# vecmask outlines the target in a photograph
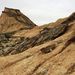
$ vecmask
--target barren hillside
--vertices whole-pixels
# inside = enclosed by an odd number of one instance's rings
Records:
[[[16,9],[9,8],[5,7],[4,11],[2,11],[2,13],[0,17],[0,32],[8,32],[20,30],[25,29],[30,29],[34,27],[35,26],[36,26],[30,19],[20,12],[20,10]]]
[[[63,19],[60,19],[56,21],[55,23],[51,23],[46,25],[43,25],[43,26],[37,26],[34,23],[29,20],[26,19],[26,20],[23,20],[22,15],[21,18],[19,18],[21,22],[22,21],[23,23],[20,22],[20,25],[19,22],[17,21],[17,24],[15,24],[15,27],[16,29],[13,28],[13,26],[11,25],[11,22],[14,23],[14,21],[11,20],[11,17],[8,18],[8,20],[4,18],[3,20],[2,20],[2,18],[0,18],[0,24],[2,24],[2,21],[3,21],[4,24],[5,24],[5,22],[6,22],[6,25],[3,25],[3,28],[1,28],[2,30],[0,31],[2,33],[0,34],[0,75],[75,75],[75,13],[73,13],[68,17]],[[7,16],[7,14],[5,14],[5,12],[10,10],[10,11],[14,9],[7,8],[4,10],[3,14],[0,16],[3,17],[3,16]],[[22,25],[22,29],[24,26],[25,25],[25,28],[20,30],[20,31],[18,27],[20,27],[21,28]],[[16,13],[13,11],[8,13],[9,16],[13,12],[13,13]],[[8,23],[8,20],[11,20],[11,22]],[[27,23],[26,25],[24,24],[23,23]],[[9,25],[10,23],[10,27],[8,28]],[[19,10],[17,9],[17,13]],[[26,27],[30,27],[27,29]],[[16,27],[18,25],[18,27]],[[16,8],[15,11],[16,11]]]

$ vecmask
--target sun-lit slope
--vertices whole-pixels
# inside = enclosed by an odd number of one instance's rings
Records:
[[[21,11],[17,9],[7,8],[5,7],[4,11],[2,11],[2,13],[0,17],[0,33],[3,32],[10,32],[24,29],[30,29],[36,26],[30,19],[20,12]]]
[[[16,44],[15,48],[6,49],[5,51],[5,48],[7,48],[7,46],[4,48],[5,53],[7,53],[7,56],[1,57],[0,58],[0,75],[75,75],[75,13],[73,13],[73,14],[63,21],[58,23],[53,27],[36,27],[30,30],[24,31],[26,30],[22,30],[14,34],[11,39],[13,39],[11,41],[11,42],[9,41],[10,39],[6,41],[10,42],[9,43],[10,45],[10,43],[15,41],[16,39],[16,42],[19,40],[20,42],[16,43],[14,43],[13,44],[13,48],[15,44]],[[15,55],[10,55],[13,54]],[[4,43],[3,41],[2,43]]]
[[[45,43],[38,46],[36,46],[27,50],[22,53],[14,55],[12,55],[4,57],[0,57],[0,75],[17,75],[15,74],[22,75],[71,75],[69,74],[74,75],[75,69],[74,71],[75,67],[75,29],[73,29],[74,27],[73,25],[73,28],[70,28],[72,29],[61,36],[52,41],[45,42]],[[43,49],[46,51],[52,47],[50,46],[54,46],[54,48],[51,52],[47,53],[41,52],[42,48]]]
[[[41,28],[47,27],[51,27],[49,28],[57,26],[67,19],[67,17],[65,18],[61,18],[54,22],[53,22],[46,24],[42,25]]]
[[[55,27],[59,25],[64,21],[67,19],[60,19],[56,21],[57,22],[46,24],[41,26],[37,26],[32,29],[28,30],[21,30],[15,33],[14,36],[20,36],[27,37],[31,37],[35,36],[40,33],[40,31],[47,27],[47,28],[51,28]]]
[[[75,14],[73,13],[72,15],[68,17],[65,21],[61,22],[61,24],[58,24],[58,25],[51,28],[49,27],[42,28],[40,27],[36,27],[32,29],[25,31],[27,30],[23,30],[15,32],[15,34],[11,33],[8,33],[0,34],[0,56],[6,56],[7,55],[20,53],[28,49],[42,44],[47,42],[51,40],[53,40],[58,37],[59,37],[67,32],[72,30],[71,27],[74,28],[75,24],[74,26],[75,22]],[[17,35],[18,32],[19,35]]]

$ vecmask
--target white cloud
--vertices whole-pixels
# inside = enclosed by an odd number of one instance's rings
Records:
[[[1,12],[4,8],[5,6],[14,8],[18,8],[19,9],[25,14],[34,22],[37,24],[43,24],[48,22],[48,23],[52,21],[55,21],[56,19],[70,15],[71,13],[75,11],[75,0],[0,0],[0,14]]]

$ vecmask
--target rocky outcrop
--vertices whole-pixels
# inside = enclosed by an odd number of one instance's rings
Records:
[[[6,31],[6,32],[0,34],[0,75],[75,75],[75,13],[73,13],[73,14],[65,19],[61,22],[57,23],[57,22],[54,23],[58,25],[54,25],[54,26],[49,27],[51,26],[38,27],[32,26],[33,29],[29,28],[27,29],[31,29],[25,32],[25,29],[22,28],[15,31],[9,32]],[[13,17],[19,23],[24,24],[23,27],[25,24],[24,17],[22,15],[19,10],[11,9],[6,8],[4,12],[3,10],[3,14],[8,15],[6,16]],[[30,22],[28,20],[28,26]],[[20,35],[16,35],[17,32]],[[7,13],[10,11],[11,13]],[[17,13],[14,12],[15,10]],[[13,15],[12,12],[12,10],[13,11]],[[21,16],[21,20],[20,17],[18,17]],[[17,16],[17,18],[15,17]],[[34,33],[35,31],[35,35]],[[36,28],[33,28],[34,27]]]
[[[17,55],[12,55],[5,57],[0,57],[0,75],[17,75],[15,74],[22,75],[74,75],[75,69],[74,71],[75,67],[74,65],[75,63],[75,40],[74,42],[75,38],[75,34],[74,30],[70,31],[67,32],[63,35],[51,41],[45,42],[45,43],[38,46],[36,46],[32,48],[27,49],[27,50],[22,53],[16,54]],[[42,49],[42,53],[41,51]]]
[[[75,16],[73,13],[70,17],[68,17],[65,21],[61,23],[61,24],[55,27],[52,28],[47,28],[47,27],[44,28],[39,32],[39,34],[36,35],[37,35],[30,38],[30,37],[22,37],[20,36],[19,37],[17,36],[16,38],[15,36],[12,36],[13,35],[12,33],[6,33],[4,34],[6,36],[6,38],[8,38],[7,43],[9,42],[10,43],[13,42],[13,39],[16,39],[15,41],[17,40],[18,43],[15,42],[11,46],[10,45],[8,47],[3,47],[3,48],[1,47],[1,50],[2,50],[1,52],[3,51],[4,52],[4,54],[2,52],[1,55],[4,55],[5,56],[5,55],[16,54],[22,52],[28,49],[28,48],[31,48],[35,46],[37,46],[42,44],[51,40],[53,40],[56,39],[57,37],[59,37],[65,33],[66,33],[66,31],[68,31],[68,28],[69,28],[69,24],[74,21],[74,18],[72,19],[72,17],[71,16]],[[49,51],[47,51],[47,50],[45,51],[46,52],[46,51],[48,52],[53,49],[51,49],[49,50],[49,49],[51,46],[47,48],[45,48],[48,49]],[[72,20],[71,19],[69,23],[67,23],[69,18],[70,19],[71,18]],[[42,51],[44,52],[45,49],[41,50]],[[19,40],[17,40],[17,38],[19,38]],[[9,40],[10,38],[11,40]],[[8,34],[6,35],[6,34]],[[2,41],[1,42],[2,43]],[[12,41],[10,42],[10,41]],[[11,35],[12,34],[12,35]],[[4,41],[3,41],[4,42]],[[53,48],[53,47],[52,47]]]
[[[3,10],[0,18],[0,32],[10,32],[24,29],[30,29],[36,26],[30,19],[20,12],[20,10],[16,9],[9,8],[5,7],[4,12]]]
[[[23,37],[22,38],[20,37],[22,40],[18,40],[18,42],[21,41],[20,43],[16,43],[13,48],[13,43],[12,46],[10,47],[10,45],[8,47],[5,47],[3,49],[1,48],[3,50],[4,53],[3,55],[8,55],[8,54],[16,54],[17,53],[23,52],[24,50],[26,50],[31,47],[37,46],[43,44],[44,42],[47,42],[47,41],[52,40],[58,37],[58,36],[60,36],[61,34],[65,33],[66,30],[68,26],[67,24],[63,24],[58,26],[58,27],[55,27],[50,29],[50,28],[45,28],[39,34],[31,38],[29,38],[27,37],[27,38]],[[6,42],[8,43],[9,42],[10,43],[10,40],[9,39],[12,38],[12,40],[14,39],[14,37],[11,37],[11,35],[7,35],[5,34],[5,37],[8,39]],[[2,39],[1,44],[2,42],[6,41],[4,40],[4,41]],[[15,37],[15,39],[18,39]],[[13,41],[12,41],[13,42]],[[8,48],[9,47],[9,48]],[[2,54],[2,53],[1,54]]]

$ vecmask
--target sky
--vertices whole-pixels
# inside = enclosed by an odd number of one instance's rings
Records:
[[[40,25],[46,24],[52,22],[56,21],[57,19],[66,17],[70,15],[71,13],[75,12],[75,0],[0,0],[0,15],[3,9],[4,11],[4,7],[6,7],[20,9],[22,13],[23,13],[32,20],[35,24]]]

